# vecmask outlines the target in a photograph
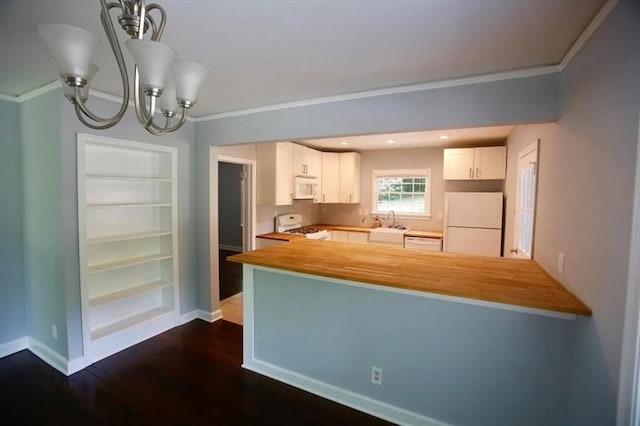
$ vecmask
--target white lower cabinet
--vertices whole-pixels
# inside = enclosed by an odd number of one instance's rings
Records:
[[[98,360],[176,325],[179,311],[178,303],[179,287],[178,282],[176,148],[78,134],[78,213],[82,316],[85,355],[92,361]]]
[[[369,236],[369,232],[359,232],[339,230],[332,230],[332,240],[334,241],[354,243],[361,244],[368,244]]]

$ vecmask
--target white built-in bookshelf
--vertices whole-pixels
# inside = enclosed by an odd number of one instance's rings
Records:
[[[87,135],[78,133],[78,201],[79,249],[84,347],[85,355],[94,362],[176,325],[179,309],[177,233],[177,150],[172,147]]]

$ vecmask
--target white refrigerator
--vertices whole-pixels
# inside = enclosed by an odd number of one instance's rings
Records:
[[[503,192],[445,192],[443,251],[489,256],[501,256],[503,212]]]

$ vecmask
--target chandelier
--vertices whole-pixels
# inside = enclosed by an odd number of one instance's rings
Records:
[[[98,116],[87,108],[88,90],[92,78],[99,69],[91,63],[92,54],[99,42],[96,36],[81,28],[60,24],[39,25],[37,30],[51,51],[61,77],[64,94],[74,106],[78,119],[86,126],[98,130],[110,128],[119,122],[125,114],[129,101],[129,78],[121,49],[110,13],[110,9],[117,8],[123,13],[117,18],[120,26],[131,38],[124,43],[135,61],[133,88],[135,108],[138,121],[152,134],[160,135],[177,130],[185,123],[190,108],[195,104],[199,88],[209,72],[207,68],[195,62],[176,60],[176,51],[159,42],[165,26],[166,15],[163,9],[156,4],[145,5],[144,0],[124,0],[108,3],[101,0],[101,22],[119,68],[123,87],[122,106],[114,116],[106,118]],[[160,117],[161,125],[155,122],[158,108],[164,118]],[[154,10],[159,16],[159,23],[150,15]],[[142,38],[150,30],[150,39]]]

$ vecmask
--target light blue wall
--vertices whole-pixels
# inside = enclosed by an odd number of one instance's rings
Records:
[[[60,124],[59,99],[62,95],[59,90],[55,90],[20,104],[20,123],[22,139],[23,167],[23,193],[24,263],[27,301],[28,335],[40,341],[64,357],[68,356],[66,319],[67,315],[65,292],[63,233],[63,192],[61,182],[62,171],[61,167]],[[57,340],[52,337],[51,324],[57,325],[58,335]]]
[[[539,76],[397,94],[307,106],[199,122],[197,128],[198,142],[213,145],[320,137],[473,127],[508,124],[554,121],[559,117],[559,74],[549,74]]]
[[[192,122],[187,122],[184,127],[176,132],[159,137],[149,134],[137,121],[134,110],[130,108],[121,122],[111,129],[98,131],[85,127],[79,122],[71,105],[67,100],[59,95],[59,108],[61,116],[61,157],[62,169],[61,180],[64,216],[61,224],[64,230],[64,271],[66,286],[67,308],[67,316],[69,331],[69,358],[73,359],[82,355],[82,337],[78,248],[77,185],[77,151],[76,136],[77,132],[177,147],[178,153],[178,205],[179,249],[180,310],[182,314],[192,311],[197,306],[196,249],[196,234],[193,190],[194,186],[194,127]],[[102,116],[112,116],[119,107],[116,103],[92,97],[90,105],[93,111]]]
[[[571,418],[573,425],[600,425],[613,424],[615,417],[619,377],[631,229],[640,104],[640,2],[633,0],[621,0],[608,17],[562,73],[563,100],[554,143],[542,145],[540,179],[546,174],[549,184],[539,196],[540,214],[546,215],[537,221],[536,229],[548,237],[541,247],[536,237],[536,260],[553,271],[558,251],[566,253],[566,264],[563,279],[594,311],[593,320],[579,322],[572,383]],[[548,157],[547,166],[542,163]]]
[[[23,266],[23,251],[22,154],[20,130],[19,107],[18,103],[0,100],[0,277],[0,344],[8,342],[26,335],[26,304]]]
[[[254,275],[255,291],[254,353],[256,359],[315,379],[440,421],[459,426],[532,425],[565,426],[571,358],[576,322],[390,292],[265,271],[256,271]],[[383,368],[383,386],[371,384],[371,366]]]

